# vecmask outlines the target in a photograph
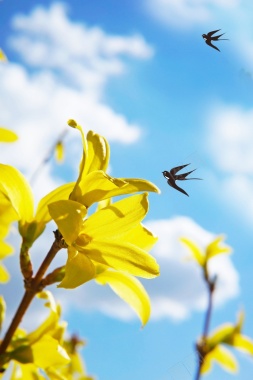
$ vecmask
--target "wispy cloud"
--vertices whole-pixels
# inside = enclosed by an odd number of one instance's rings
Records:
[[[135,143],[140,138],[142,130],[140,125],[128,121],[126,116],[115,111],[104,101],[105,87],[112,76],[126,74],[126,60],[133,59],[150,59],[153,54],[153,49],[144,39],[141,35],[124,36],[107,34],[101,27],[89,27],[84,24],[71,21],[68,17],[66,7],[60,3],[56,3],[47,8],[38,5],[29,15],[16,15],[12,20],[13,33],[9,40],[9,47],[18,53],[19,59],[17,63],[10,62],[0,65],[0,73],[1,83],[0,94],[1,124],[16,131],[20,138],[16,144],[1,151],[1,161],[17,166],[29,175],[36,168],[64,127],[68,118],[74,118],[87,129],[91,129],[106,136],[110,141],[117,141],[123,144]],[[70,133],[67,137],[69,143],[77,141],[72,147],[75,152],[80,139],[77,133]],[[55,182],[48,172],[43,179],[43,183]],[[80,157],[72,154],[69,161],[75,160],[75,167]]]
[[[195,311],[204,310],[207,302],[207,294],[205,285],[203,281],[202,274],[195,262],[185,259],[190,256],[188,250],[180,243],[179,238],[183,236],[193,240],[203,248],[216,236],[201,227],[191,219],[187,217],[176,217],[171,219],[150,221],[145,225],[158,235],[159,239],[152,252],[161,266],[161,274],[158,278],[151,280],[147,280],[143,283],[151,298],[152,306],[152,318],[155,320],[166,318],[176,321],[181,321],[188,317]],[[115,296],[108,287],[102,288],[93,282],[86,285],[68,293],[64,292],[63,302],[67,311],[70,307],[75,307],[84,311],[96,310],[111,316],[124,320],[129,320],[137,317],[128,306]],[[210,269],[212,273],[218,275],[217,290],[215,297],[215,305],[222,306],[229,300],[237,296],[239,292],[239,281],[238,274],[230,258],[225,256],[220,256],[211,261]]]
[[[217,12],[226,12],[234,9],[240,4],[240,0],[208,0],[204,2],[200,0],[144,0],[145,7],[146,7],[151,15],[164,24],[169,26],[186,29],[196,25],[204,25],[208,22],[214,20]]]
[[[206,150],[210,156],[215,168],[214,176],[213,180],[216,184],[213,189],[217,188],[216,196],[220,198],[240,215],[248,220],[252,221],[253,209],[252,190],[253,192],[253,153],[252,149],[253,133],[252,124],[253,126],[253,109],[246,109],[237,105],[230,105],[220,104],[211,108],[207,117]]]

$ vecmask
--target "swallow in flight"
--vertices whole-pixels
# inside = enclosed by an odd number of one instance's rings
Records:
[[[212,31],[206,34],[202,34],[202,36],[206,43],[207,44],[213,48],[219,51],[221,51],[214,45],[213,45],[211,41],[216,41],[225,40],[229,40],[227,39],[220,39],[221,36],[225,34],[225,33],[215,36],[212,35],[219,31],[222,29],[220,29],[218,30]]]
[[[162,172],[163,176],[167,179],[167,183],[172,187],[186,195],[189,196],[186,192],[186,191],[179,187],[176,183],[177,180],[194,180],[192,179],[202,180],[199,178],[186,178],[189,174],[196,170],[196,169],[193,170],[186,173],[177,175],[176,173],[182,169],[191,164],[188,164],[184,165],[172,168],[168,173],[168,171],[164,171]]]

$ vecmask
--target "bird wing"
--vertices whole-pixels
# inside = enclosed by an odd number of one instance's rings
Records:
[[[215,30],[208,33],[207,34],[208,37],[210,37],[217,32],[221,30],[220,28],[219,30]]]
[[[169,185],[182,193],[188,196],[188,197],[190,196],[186,193],[187,192],[178,186],[177,185],[174,181],[169,180],[167,181]]]
[[[184,165],[178,166],[171,169],[170,172],[172,175],[173,176],[175,176],[176,173],[185,167],[191,164],[186,164]]]
[[[218,39],[226,33],[224,33],[216,36],[211,37],[211,40],[216,40],[214,41],[220,40]],[[229,40],[227,39],[220,39],[223,40]]]
[[[197,169],[193,169],[195,170],[189,171],[190,172],[180,174],[175,176],[175,180],[183,180],[187,179],[186,177],[191,173]]]
[[[207,40],[205,41],[206,43],[207,44],[213,48],[219,51],[220,53],[220,50],[214,45],[209,41]]]

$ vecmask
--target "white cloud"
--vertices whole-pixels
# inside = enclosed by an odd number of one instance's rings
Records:
[[[253,109],[246,110],[238,106],[227,106],[223,105],[214,107],[211,109],[207,117],[208,121],[208,126],[207,147],[214,161],[218,168],[232,174],[253,174],[253,154],[252,150],[253,132]]]
[[[144,3],[147,8],[152,16],[156,18],[163,23],[174,27],[185,28],[193,26],[197,24],[204,25],[208,22],[214,19],[217,12],[227,12],[230,10],[234,10],[240,4],[240,0],[208,0],[204,2],[201,0],[144,0]]]
[[[153,254],[157,259],[161,267],[161,273],[160,277],[147,284],[147,288],[151,296],[153,308],[153,318],[160,318],[166,316],[176,319],[183,319],[187,317],[195,310],[202,310],[206,307],[207,297],[206,287],[203,281],[202,274],[195,262],[186,260],[189,255],[188,250],[180,243],[179,238],[183,236],[190,239],[203,248],[214,239],[215,235],[205,230],[191,219],[187,217],[176,217],[169,220],[161,220],[148,223],[148,227],[158,235],[159,239],[153,250]],[[217,305],[221,305],[228,300],[236,296],[239,291],[238,275],[229,257],[222,255],[210,261],[210,271],[213,275],[217,274],[218,278],[217,286],[217,290],[214,298]]]
[[[224,202],[239,215],[252,222],[253,208],[252,192],[253,190],[253,153],[252,149],[253,133],[252,124],[253,126],[253,109],[246,110],[238,106],[219,105],[212,108],[207,116],[207,121],[206,150],[210,156],[216,168],[216,172],[214,172],[212,181],[214,185],[211,190]]]
[[[187,250],[179,241],[180,236],[185,236],[197,243],[204,248],[215,236],[202,228],[189,218],[185,217],[177,217],[169,220],[163,220],[151,221],[147,223],[147,227],[157,234],[159,238],[158,242],[152,252],[159,264],[161,269],[161,275],[156,279],[144,281],[144,285],[150,295],[152,304],[152,319],[169,318],[176,321],[179,321],[189,317],[192,312],[198,310],[205,310],[207,299],[207,293],[201,272],[196,264],[192,261],[185,260],[189,255]],[[91,282],[68,293],[64,292],[63,301],[67,310],[74,306],[84,311],[93,310],[97,310],[111,316],[124,320],[128,320],[136,318],[132,310],[111,291],[108,287],[102,288],[93,282]],[[218,275],[217,290],[215,297],[215,301],[216,305],[224,305],[226,301],[235,297],[239,291],[239,282],[238,275],[229,257],[221,256],[216,258],[211,261],[210,269],[212,273]]]
[[[1,124],[16,131],[20,138],[14,145],[1,149],[1,161],[16,166],[29,176],[37,167],[66,125],[66,121],[70,118],[76,119],[86,130],[91,129],[102,134],[110,140],[125,144],[135,143],[141,137],[141,127],[137,124],[129,122],[125,116],[116,112],[103,101],[105,85],[112,75],[122,75],[125,67],[124,58],[131,57],[137,59],[146,59],[152,56],[153,50],[140,35],[125,36],[109,35],[99,27],[88,27],[84,24],[72,22],[68,19],[65,7],[58,2],[49,8],[38,7],[28,15],[17,15],[13,20],[14,33],[10,40],[11,47],[20,55],[22,64],[9,62],[0,66],[0,75],[1,81],[0,94]],[[66,141],[75,150],[80,140],[79,134],[72,130],[68,134]],[[67,158],[78,166],[80,157],[73,153]],[[54,182],[49,173],[43,180],[48,182]]]
[[[195,311],[205,311],[207,300],[207,291],[200,270],[195,262],[186,258],[190,256],[188,250],[180,243],[179,238],[185,236],[204,248],[214,237],[215,235],[205,230],[188,217],[176,217],[171,219],[150,221],[145,225],[158,235],[159,239],[152,253],[156,258],[160,266],[161,275],[155,279],[144,281],[144,285],[150,296],[152,304],[152,318],[156,320],[166,318],[176,321],[181,321],[187,318]],[[84,312],[99,311],[112,317],[127,321],[137,318],[134,313],[108,286],[102,287],[92,281],[73,290],[57,289],[54,285],[49,288],[54,294],[56,299],[61,301],[65,313],[76,308]],[[229,256],[220,255],[210,261],[210,272],[218,275],[217,288],[215,295],[215,306],[223,306],[228,301],[239,294],[239,283],[238,274]],[[15,308],[22,294],[21,277],[18,267],[18,256],[16,255],[5,261],[12,275],[11,281],[3,290],[8,304],[10,316]],[[52,241],[52,231],[55,227],[51,225],[47,227],[46,234],[40,237],[33,248],[33,264],[36,269],[40,263],[43,252],[47,252]],[[56,257],[56,261],[50,269],[63,265],[67,254],[64,252]],[[29,317],[24,322],[24,327],[29,327],[31,323]],[[36,312],[36,305],[30,310],[33,316]],[[38,308],[41,318],[41,304]],[[16,240],[15,246],[20,245]],[[18,290],[13,293],[13,288]]]
[[[112,35],[108,35],[99,27],[88,27],[83,23],[73,23],[67,18],[66,9],[61,3],[54,3],[48,11],[42,7],[37,7],[29,16],[19,15],[14,18],[13,22],[13,26],[17,33],[10,40],[11,45],[21,56],[25,63],[37,68],[44,68],[57,69],[64,76],[87,91],[95,88],[100,95],[101,89],[111,75],[120,75],[124,70],[123,56],[128,56],[143,59],[150,58],[153,54],[153,48],[147,44],[141,35],[126,36]]]

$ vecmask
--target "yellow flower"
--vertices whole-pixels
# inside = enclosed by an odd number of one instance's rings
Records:
[[[45,299],[47,303],[44,305],[50,309],[49,315],[36,330],[28,334],[23,330],[17,329],[12,340],[7,352],[5,354],[5,367],[12,359],[15,363],[11,378],[12,379],[20,379],[22,375],[22,379],[32,379],[36,378],[43,379],[46,377],[39,375],[39,369],[43,369],[47,374],[51,372],[51,370],[66,365],[70,360],[69,356],[63,346],[63,335],[67,326],[66,322],[60,320],[61,311],[59,305],[56,304],[51,293],[45,291],[38,294],[38,298]]]
[[[229,254],[233,251],[232,250],[229,246],[224,246],[226,245],[221,246],[220,243],[224,240],[224,236],[223,235],[219,236],[215,239],[206,247],[205,251],[203,251],[194,243],[190,240],[186,238],[181,238],[180,241],[184,244],[190,249],[192,258],[197,261],[197,262],[200,266],[204,268],[206,267],[209,260],[215,256],[222,254]]]
[[[251,356],[253,355],[253,341],[248,337],[242,334],[241,332],[243,325],[244,318],[244,314],[242,311],[239,315],[237,323],[234,325],[230,323],[227,323],[219,327],[208,336],[205,342],[205,345],[207,354],[205,355],[203,364],[201,369],[201,373],[204,374],[210,371],[212,367],[213,362],[217,361],[216,362],[227,371],[234,373],[238,371],[238,365],[236,360],[234,356],[226,347],[230,346]]]
[[[96,271],[95,264],[99,264],[140,277],[151,278],[159,275],[159,268],[154,258],[146,252],[156,243],[156,238],[145,228],[140,224],[147,212],[148,208],[147,194],[145,194],[135,195],[121,200],[96,212],[86,219],[85,218],[87,211],[85,207],[79,203],[74,201],[60,201],[52,203],[48,206],[50,214],[57,224],[60,231],[68,245],[68,260],[66,266],[66,274],[60,286],[69,288],[73,288],[95,277]]]
[[[133,193],[141,191],[148,191],[160,193],[160,191],[154,184],[146,180],[135,178],[113,178],[106,173],[110,156],[110,148],[105,138],[91,131],[90,130],[85,138],[82,127],[73,120],[69,120],[68,123],[71,127],[78,129],[81,133],[83,145],[83,155],[80,166],[79,175],[74,188],[70,196],[71,200],[81,203],[88,208],[94,203],[116,196]]]
[[[0,176],[1,180],[0,187],[0,204],[1,214],[5,213],[5,209],[8,209],[8,225],[14,221],[19,221],[19,233],[30,247],[33,243],[43,231],[46,225],[51,219],[47,207],[48,203],[52,202],[59,199],[68,199],[70,193],[74,186],[74,183],[63,185],[51,192],[41,199],[38,205],[36,213],[34,215],[34,202],[32,190],[29,184],[23,175],[18,170],[13,167],[8,165],[0,164]]]

